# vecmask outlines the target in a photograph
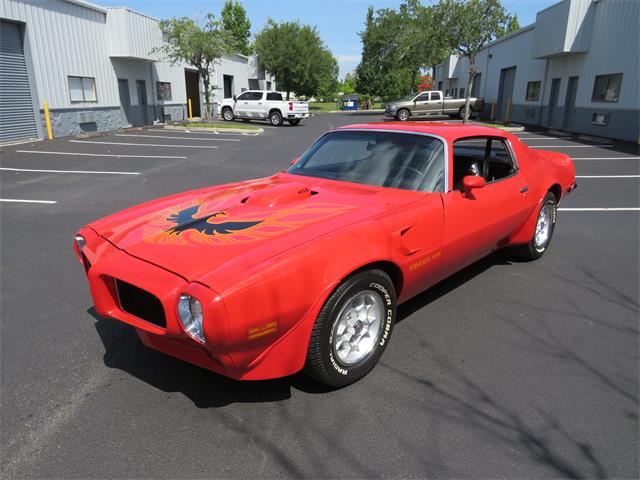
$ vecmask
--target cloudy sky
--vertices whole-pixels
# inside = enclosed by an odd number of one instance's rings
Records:
[[[396,7],[402,2],[398,0],[252,0],[241,0],[252,23],[252,32],[258,32],[270,17],[278,21],[287,20],[296,20],[316,26],[322,38],[338,59],[340,67],[340,79],[347,73],[354,70],[360,59],[361,45],[358,33],[363,30],[368,5],[373,5],[375,9]],[[93,2],[105,6],[124,6],[160,19],[172,17],[188,16],[202,19],[208,11],[218,15],[223,4],[222,0],[99,0]],[[517,13],[521,27],[535,21],[536,12],[560,0],[503,0],[503,4],[510,13]],[[433,3],[429,0],[423,0],[423,4]]]

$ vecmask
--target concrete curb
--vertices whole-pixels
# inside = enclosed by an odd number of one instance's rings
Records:
[[[237,133],[243,133],[249,135],[258,135],[264,132],[263,128],[252,129],[228,128],[218,128],[196,127],[177,126],[171,125],[165,125],[163,129],[186,131],[194,132],[198,132]]]
[[[474,121],[470,123],[472,123],[477,125],[486,126],[487,126],[504,130],[508,132],[520,132],[525,131],[525,127],[523,126],[500,126],[488,125],[487,123]]]
[[[580,135],[579,134],[578,139],[595,143],[606,144],[612,144],[613,142],[611,139],[607,138],[589,135]]]
[[[552,129],[548,129],[547,132],[549,134],[554,135],[560,137],[571,137],[571,134],[570,134],[566,132]]]

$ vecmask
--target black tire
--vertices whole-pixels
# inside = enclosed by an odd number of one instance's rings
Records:
[[[411,116],[411,112],[407,109],[404,108],[397,111],[396,115],[396,119],[400,121],[408,121]]]
[[[298,126],[300,124],[301,120],[299,119],[290,119],[289,118],[288,123],[293,126]]]
[[[464,106],[459,109],[458,117],[464,120],[464,112],[465,108]],[[467,118],[471,119],[473,115],[473,109],[470,105],[469,110],[469,117]]]
[[[282,115],[279,110],[275,110],[269,113],[269,120],[272,125],[275,126],[280,126],[282,125],[284,120],[283,119]]]
[[[512,250],[513,256],[522,260],[535,260],[540,258],[547,250],[552,238],[557,218],[557,200],[555,196],[552,192],[547,192],[544,198],[541,206],[538,212],[538,218],[532,238],[527,244],[514,247]],[[546,241],[542,242],[536,241],[536,236],[538,229],[538,223],[545,209],[548,209],[547,214],[550,218],[548,223],[549,231]]]
[[[233,113],[233,111],[230,107],[226,107],[222,109],[222,118],[226,121],[234,121],[235,117]]]
[[[362,378],[373,369],[382,355],[391,336],[396,317],[396,294],[394,286],[390,278],[384,271],[376,269],[359,272],[353,275],[340,284],[327,300],[317,318],[311,334],[304,371],[319,382],[332,387],[340,387],[348,385]],[[349,365],[341,361],[336,352],[333,342],[333,336],[336,329],[340,312],[360,293],[377,295],[381,302],[381,310],[382,314],[375,335],[376,341],[369,353],[356,363]]]

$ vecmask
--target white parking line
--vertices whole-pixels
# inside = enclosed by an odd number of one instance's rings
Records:
[[[115,136],[122,137],[131,137],[154,138],[177,139],[197,140],[204,141],[220,141],[235,142],[239,142],[242,140],[234,139],[212,138],[183,137],[177,136],[148,135],[130,134],[115,134]]]
[[[176,159],[185,159],[189,157],[183,156],[171,156],[149,155],[131,155],[109,154],[80,153],[70,152],[41,151],[25,150],[17,150],[16,153],[28,153],[39,154],[62,155],[86,156],[103,157],[132,158],[153,158]]]
[[[517,137],[521,140],[550,140],[548,139],[554,140],[558,140],[562,138],[558,137],[553,137],[542,136],[538,137]]]
[[[595,178],[599,179],[606,178],[640,178],[640,175],[588,175],[584,176],[576,176],[576,178],[580,178],[584,179]]]
[[[559,211],[566,211],[583,212],[606,211],[640,211],[640,207],[614,207],[610,208],[558,208]]]
[[[535,145],[534,149],[535,148],[611,148],[614,146],[612,145]]]
[[[572,157],[573,160],[618,160],[623,159],[628,160],[633,159],[635,160],[640,159],[640,156],[619,156],[615,157]]]
[[[170,132],[182,133],[193,134],[216,135],[243,136],[241,135],[248,136],[259,136],[260,133],[228,132],[223,132],[218,130],[216,131],[204,131],[196,130],[198,131],[184,130],[168,130]],[[148,131],[159,132],[167,132],[167,130],[155,129],[151,130]],[[251,132],[251,130],[246,131]]]
[[[56,204],[57,202],[58,201],[42,200],[38,200],[16,199],[4,199],[0,198],[0,202],[24,203],[28,203],[47,204]]]
[[[139,175],[141,172],[125,172],[103,171],[95,171],[73,170],[62,170],[28,169],[18,168],[0,167],[0,171],[30,172],[49,173],[60,173],[83,174],[98,174],[121,175]]]
[[[76,140],[69,140],[69,142],[74,143],[100,144],[105,145],[113,145],[134,146],[157,147],[164,147],[187,148],[203,148],[216,149],[220,147],[216,146],[202,146],[188,145],[166,144],[157,144],[135,143],[109,142],[96,141]]]

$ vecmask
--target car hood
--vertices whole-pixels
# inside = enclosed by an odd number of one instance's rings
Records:
[[[129,254],[171,271],[191,281],[212,277],[211,273],[234,274],[309,241],[347,227],[372,216],[415,200],[420,193],[280,173],[271,177],[191,191],[146,203],[112,215],[88,225],[100,235]]]

